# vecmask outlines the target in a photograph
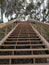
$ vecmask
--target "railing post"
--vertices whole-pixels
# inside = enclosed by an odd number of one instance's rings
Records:
[[[12,28],[13,30],[14,23],[12,23]]]
[[[40,31],[41,35],[43,34],[42,31],[43,27],[41,23]]]
[[[5,28],[5,37],[7,34],[7,25]]]
[[[33,58],[33,64],[35,64],[35,58]]]

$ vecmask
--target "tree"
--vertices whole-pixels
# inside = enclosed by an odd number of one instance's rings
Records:
[[[1,14],[1,22],[3,22],[3,13],[5,12],[6,6],[6,0],[0,0],[0,4]]]
[[[45,0],[36,0],[36,2],[34,2],[34,0],[30,0],[30,3],[27,3],[27,0],[0,0],[0,8],[1,8],[1,19],[3,23],[3,14],[5,12],[5,16],[8,18],[10,16],[12,18],[12,16],[14,12],[16,14],[16,18],[18,18],[19,17],[20,18],[20,17],[23,17],[23,14],[24,16],[30,15],[30,17],[32,20],[34,18],[40,20],[41,19],[41,17],[43,17],[43,19],[42,20],[44,20],[44,18],[46,19],[47,17],[49,17],[49,14],[48,13],[49,13],[49,0],[47,0],[47,3],[46,2],[47,6],[44,9],[43,4]],[[41,5],[42,5],[43,9],[41,9]],[[48,12],[46,13],[46,11]],[[43,14],[41,15],[41,14]],[[48,11],[47,10],[48,10]],[[19,16],[20,15],[20,16]],[[43,16],[42,16],[43,15]],[[39,16],[39,17],[38,17]]]

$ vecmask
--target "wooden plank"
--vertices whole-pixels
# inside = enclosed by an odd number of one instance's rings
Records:
[[[20,58],[22,59],[29,58],[27,59],[32,58],[49,58],[49,55],[9,55],[11,56],[5,55],[7,56],[2,55],[1,57],[0,55],[0,59],[20,59]]]
[[[12,59],[26,59],[27,57],[28,59],[33,59],[34,60],[32,64],[28,64],[28,65],[49,65],[49,63],[40,63],[38,64],[38,63],[35,64],[35,60],[36,58],[46,58],[47,59],[48,58],[49,59],[49,54],[43,54],[43,55],[15,55],[13,54],[13,55],[7,55],[5,56],[5,55],[0,55],[0,59],[9,59],[10,60],[10,64],[9,65],[22,65],[22,64],[11,64],[11,61]],[[14,54],[14,51],[32,51],[33,52],[33,51],[47,51],[48,50],[49,51],[49,48],[48,47],[47,48],[44,48],[43,49],[41,48],[41,49],[32,49],[30,48],[30,49],[0,49],[0,51],[13,51]],[[46,46],[45,42],[43,44],[31,44],[31,42],[37,42],[37,41],[30,41],[29,33],[28,32],[29,42],[30,42],[30,44],[23,44],[23,45],[20,44],[17,44],[15,45],[15,48],[16,46],[26,46],[27,45],[27,46],[30,45],[31,46],[33,45],[34,46],[34,45],[37,46],[37,45],[45,45]],[[26,42],[26,41],[18,41],[19,38],[17,38],[17,41],[16,42]],[[23,33],[24,31],[23,32],[19,31],[19,34],[18,37],[19,37],[20,34]],[[10,46],[10,44],[7,45],[7,46]],[[27,65],[27,64],[23,64],[23,65]],[[4,46],[4,45],[1,45],[1,46]],[[10,41],[11,43],[12,41]],[[40,41],[38,41],[39,43]],[[13,41],[13,42],[15,42]],[[40,38],[41,39],[41,38]],[[7,41],[8,42],[8,41]],[[27,41],[28,42],[28,41]],[[43,41],[42,41],[43,42]],[[6,45],[6,44],[5,44]],[[14,45],[13,46],[14,46]],[[3,65],[3,64],[2,64]],[[7,64],[8,65],[8,64]]]
[[[48,50],[49,52],[49,48],[44,48],[46,49],[0,49],[0,51],[47,51]]]
[[[16,19],[12,20],[8,22],[1,25],[0,28],[6,27],[6,26],[10,25],[16,21]]]
[[[40,38],[29,38],[31,39],[35,40],[33,39],[37,40]],[[10,39],[17,39],[15,38],[7,38],[7,40]],[[20,39],[30,39],[28,38],[17,38]]]
[[[18,43],[14,44],[10,43],[12,44],[5,44],[0,46],[45,46],[45,44],[30,44],[32,43],[26,44],[16,44]]]
[[[34,63],[36,64],[32,63],[34,64],[0,64],[1,65],[49,65],[49,63]]]
[[[34,40],[30,41],[26,40],[28,41],[21,41],[17,40],[19,41],[5,41],[8,42],[42,42],[38,40],[36,41],[32,41]]]

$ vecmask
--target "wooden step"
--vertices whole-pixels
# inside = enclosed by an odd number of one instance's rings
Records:
[[[28,63],[30,64],[10,64],[11,65],[49,65],[49,63],[40,63],[38,64],[39,63],[34,64],[36,63],[32,64]],[[6,65],[10,65],[8,64],[6,64]],[[1,65],[3,65],[2,63]],[[4,64],[4,65],[5,65],[5,64]]]
[[[28,36],[18,36],[20,37],[16,36],[9,36],[9,38],[29,38]],[[36,38],[40,38],[37,36],[30,36],[30,38]]]
[[[32,50],[28,49],[29,50],[25,49],[27,50],[19,49],[0,49],[0,55],[14,55],[12,54],[17,55],[48,55],[49,54],[49,50],[47,49],[39,49],[41,50],[37,49],[30,49]]]
[[[49,65],[49,63],[40,63],[38,64],[39,63],[34,64],[36,63],[32,64],[28,63],[30,64],[10,64],[11,65]],[[10,65],[8,64],[6,64],[6,65]],[[3,65],[2,63],[1,65]],[[5,64],[4,64],[4,65],[5,65]]]
[[[49,48],[46,47],[46,45],[40,38],[33,29],[30,24],[31,23],[24,23],[26,22],[22,23],[22,21],[17,27],[5,41],[1,46],[0,44],[0,65],[49,65]]]
[[[35,58],[40,59],[38,58],[42,59],[40,58],[46,58],[47,59],[48,58],[49,60],[49,55],[14,55],[6,56],[8,55],[4,56],[2,56],[4,55],[0,56],[0,59],[21,59],[19,58],[23,59],[27,59],[25,58],[29,59],[33,58],[31,59]]]
[[[14,44],[10,43],[12,44],[4,44],[0,46],[43,46],[44,45],[45,47],[45,44],[34,44],[28,43],[30,44],[16,44],[18,43]]]

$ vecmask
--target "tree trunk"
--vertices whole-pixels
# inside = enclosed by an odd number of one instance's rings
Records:
[[[3,23],[3,12],[2,5],[3,5],[1,0],[1,23]]]
[[[1,8],[1,23],[3,23],[3,13]]]

